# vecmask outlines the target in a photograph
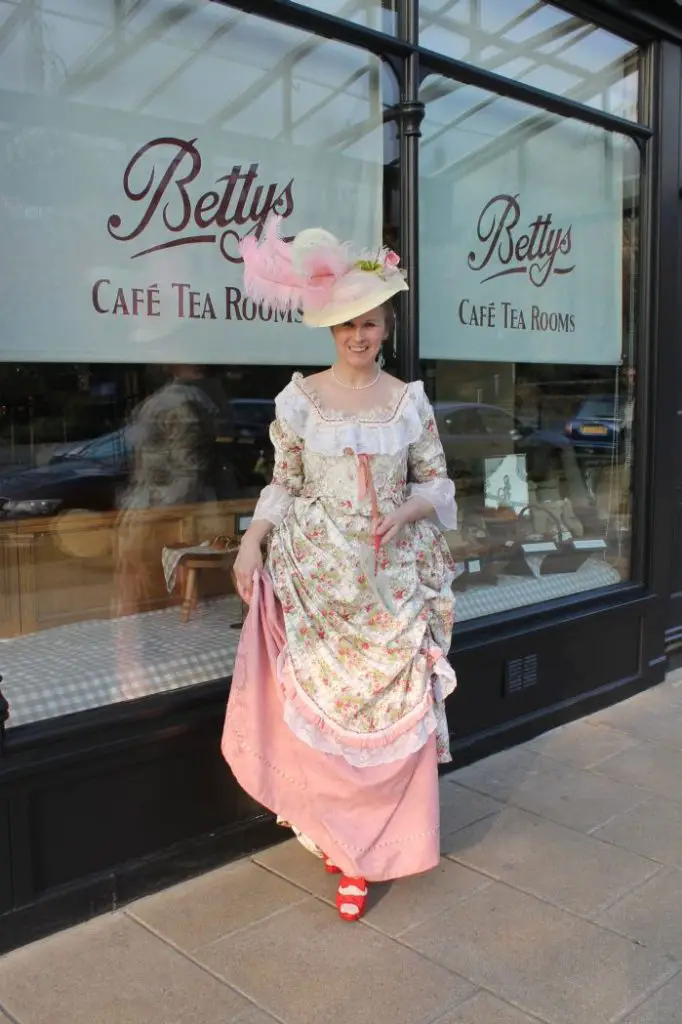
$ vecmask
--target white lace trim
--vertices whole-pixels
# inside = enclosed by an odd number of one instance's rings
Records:
[[[347,448],[358,454],[381,455],[394,455],[419,440],[423,432],[421,414],[426,400],[421,382],[414,382],[407,385],[393,412],[385,419],[371,419],[372,411],[362,416],[321,410],[296,382],[292,381],[276,398],[276,412],[304,442],[308,450],[321,455],[334,456],[343,455]]]
[[[276,527],[282,522],[295,499],[293,495],[280,485],[270,484],[263,488],[253,514],[253,520],[267,520]]]
[[[295,825],[277,815],[276,823],[281,826],[290,828],[294,834],[296,838],[304,847],[309,852],[320,859],[322,859],[324,855],[321,849],[304,833],[299,830]]]
[[[448,530],[456,530],[458,526],[457,507],[455,496],[455,485],[451,479],[439,477],[424,483],[412,483],[408,485],[408,497],[417,496],[422,497],[432,505],[442,527]]]
[[[447,735],[447,722],[444,715],[437,714],[437,705],[430,707],[426,714],[415,727],[384,746],[372,749],[351,747],[344,744],[326,731],[322,732],[304,717],[290,702],[285,700],[284,721],[298,739],[318,751],[343,758],[353,767],[372,767],[403,760],[417,752],[426,744],[433,732],[441,731],[444,723]],[[433,668],[433,699],[441,704],[457,687],[456,673],[445,657],[441,657]]]

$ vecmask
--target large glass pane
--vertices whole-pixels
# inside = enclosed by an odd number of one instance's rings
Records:
[[[395,159],[395,135],[384,121],[379,61],[371,55],[201,0],[180,5],[155,0],[133,4],[54,0],[41,4],[1,3],[0,98],[0,242],[2,249],[0,355],[0,631],[4,693],[10,702],[11,726],[229,675],[243,614],[229,574],[230,554],[272,469],[268,433],[274,397],[297,369],[317,368],[332,356],[332,340],[299,324],[297,315],[277,316],[244,297],[237,241],[249,232],[258,235],[270,210],[282,214],[284,235],[317,223],[369,247],[382,243],[382,209],[395,210],[395,202],[384,203],[384,158]]]
[[[638,119],[639,52],[634,45],[549,3],[532,0],[420,0],[420,42],[425,47],[496,73],[563,96],[633,121]]]
[[[426,112],[420,182],[420,333],[423,374],[436,407],[440,430],[459,500],[459,528],[448,537],[458,567],[459,621],[616,584],[631,577],[631,477],[633,456],[639,235],[639,154],[634,142],[573,121],[560,119],[478,90],[466,89],[467,103],[477,106],[478,116],[461,118],[463,90],[455,83],[436,78],[425,81]]]

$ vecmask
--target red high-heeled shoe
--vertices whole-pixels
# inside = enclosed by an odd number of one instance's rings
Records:
[[[339,915],[344,921],[357,921],[363,916],[368,892],[366,881],[361,877],[350,877],[343,874],[336,893],[336,904]]]
[[[330,874],[337,874],[341,873],[341,869],[334,864],[325,853],[324,853],[322,858],[324,866],[326,872]]]

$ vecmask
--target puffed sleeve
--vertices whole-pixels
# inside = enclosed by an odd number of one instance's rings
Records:
[[[278,416],[271,425],[269,431],[275,454],[275,464],[271,483],[262,490],[253,516],[254,520],[264,519],[277,526],[282,522],[295,497],[300,494],[303,483],[302,440],[282,416]]]
[[[415,397],[422,425],[422,431],[420,437],[408,447],[408,467],[410,482],[408,492],[410,497],[417,495],[423,497],[432,505],[442,527],[448,530],[456,530],[458,525],[454,482],[448,478],[444,452],[440,439],[432,406],[420,387]]]

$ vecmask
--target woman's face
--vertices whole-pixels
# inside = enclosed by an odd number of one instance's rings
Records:
[[[332,328],[332,334],[336,345],[338,362],[358,371],[373,366],[383,342],[387,336],[386,313],[383,307],[378,307],[354,319]]]

